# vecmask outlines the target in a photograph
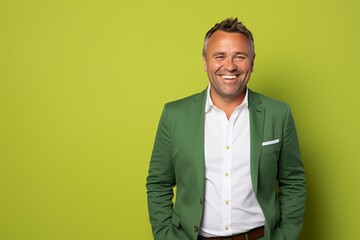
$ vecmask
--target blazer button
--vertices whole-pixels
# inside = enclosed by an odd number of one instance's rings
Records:
[[[202,199],[200,197],[200,203],[202,206],[203,202]]]
[[[198,226],[194,226],[194,231],[197,232],[198,232],[199,229]]]

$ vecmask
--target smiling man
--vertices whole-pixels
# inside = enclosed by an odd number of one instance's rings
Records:
[[[298,240],[302,227],[306,195],[305,174],[301,159],[294,122],[288,105],[252,91],[247,87],[253,68],[255,56],[253,36],[249,30],[236,19],[229,18],[217,24],[206,33],[204,42],[203,55],[204,68],[208,75],[209,85],[203,92],[165,105],[159,124],[151,158],[147,183],[148,207],[154,238],[161,240],[218,240],[222,239],[247,240],[259,239],[276,240]],[[173,189],[177,188],[175,204],[173,204]]]

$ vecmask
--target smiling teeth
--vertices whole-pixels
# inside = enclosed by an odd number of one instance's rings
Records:
[[[228,79],[234,79],[237,77],[232,75],[231,76],[229,75],[225,76],[222,76],[223,78]]]

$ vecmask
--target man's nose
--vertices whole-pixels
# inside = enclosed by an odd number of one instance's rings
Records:
[[[224,64],[224,68],[228,71],[232,71],[236,70],[237,67],[232,58],[227,58]]]

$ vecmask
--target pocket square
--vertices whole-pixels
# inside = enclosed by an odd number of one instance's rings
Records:
[[[276,140],[267,141],[262,143],[262,146],[265,146],[274,144],[279,143],[280,140],[278,139],[274,139]]]

